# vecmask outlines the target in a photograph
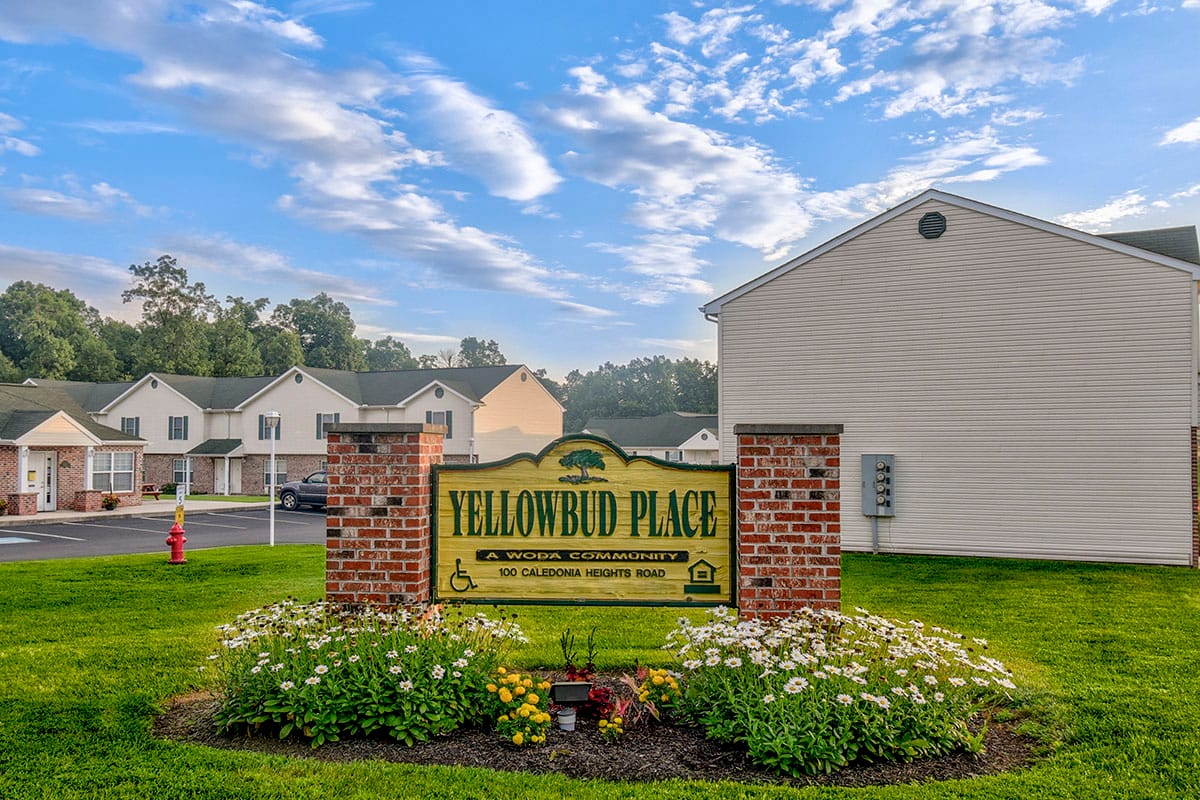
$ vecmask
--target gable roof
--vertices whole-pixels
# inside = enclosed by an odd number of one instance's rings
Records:
[[[39,378],[30,378],[25,381],[26,384],[58,389],[67,393],[80,406],[90,413],[98,413],[135,385],[136,381],[98,382],[75,381]]]
[[[617,418],[590,418],[584,426],[584,431],[607,438],[624,448],[633,447],[677,447],[701,431],[706,430],[713,432],[715,441],[719,417],[715,414],[700,414],[684,412],[667,412],[656,416]]]
[[[1200,247],[1195,226],[1180,227],[1101,234],[1101,237],[1145,250],[1200,265]]]
[[[25,384],[57,390],[72,398],[76,405],[91,413],[100,413],[151,379],[157,379],[203,410],[236,410],[252,398],[297,372],[307,374],[356,405],[379,406],[395,406],[434,383],[439,383],[471,402],[479,402],[510,376],[523,368],[520,363],[499,366],[420,369],[366,372],[309,367],[294,367],[277,376],[233,377],[212,377],[150,373],[135,381],[97,383],[36,378],[27,380]]]
[[[1200,262],[1196,263],[1119,240],[1120,234],[1111,234],[1106,237],[1095,235],[935,189],[930,189],[854,227],[840,235],[738,287],[699,308],[708,317],[718,316],[722,306],[799,267],[841,245],[870,231],[926,202],[935,201],[1013,222],[1189,273],[1193,280],[1200,280]],[[1147,235],[1134,238],[1145,243],[1151,239]],[[1171,242],[1178,237],[1170,236]],[[1141,234],[1157,233],[1148,231]]]
[[[59,412],[66,414],[75,423],[100,441],[114,442],[142,443],[143,439],[95,422],[65,388],[27,384],[0,384],[0,438],[11,441],[29,432]]]

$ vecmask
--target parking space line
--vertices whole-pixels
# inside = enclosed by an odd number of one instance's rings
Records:
[[[185,519],[184,526],[192,525],[204,527],[213,527],[237,530],[246,530],[250,528],[247,526],[241,526],[227,525],[199,520],[194,515],[190,520]]]
[[[111,530],[134,531],[152,533],[165,533],[162,529],[135,528],[123,525],[104,525],[92,523],[76,522],[70,522],[64,521],[58,524],[69,526],[73,526],[92,527]],[[66,539],[71,537],[62,537]]]
[[[19,532],[23,535],[28,535],[37,536],[83,542],[88,540],[80,538],[60,535],[41,533],[26,530],[22,530]]]

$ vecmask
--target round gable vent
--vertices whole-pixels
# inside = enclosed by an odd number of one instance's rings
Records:
[[[922,216],[918,224],[918,230],[921,236],[927,239],[935,239],[940,237],[947,229],[947,220],[943,214],[936,212],[929,212]]]

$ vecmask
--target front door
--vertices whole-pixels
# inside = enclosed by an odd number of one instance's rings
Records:
[[[57,493],[56,467],[57,461],[57,452],[34,451],[29,454],[28,471],[29,490],[37,492],[37,512],[53,511],[57,509],[56,497]]]

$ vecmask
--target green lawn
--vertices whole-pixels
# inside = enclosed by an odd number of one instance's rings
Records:
[[[848,556],[844,562],[845,604],[904,619],[916,617],[992,641],[993,654],[1007,662],[1038,706],[1034,724],[1048,743],[1049,755],[1034,768],[1015,774],[949,783],[856,790],[801,790],[687,783],[620,785],[464,769],[422,768],[369,762],[340,765],[227,752],[158,741],[149,735],[150,717],[162,699],[202,685],[197,669],[214,643],[212,628],[249,607],[289,596],[314,600],[322,594],[324,554],[319,545],[193,551],[185,567],[169,567],[161,555],[0,564],[0,797],[7,798],[489,798],[648,798],[849,797],[874,798],[1196,798],[1200,788],[1200,572],[1178,569],[958,559]],[[534,642],[516,655],[524,667],[557,666],[557,634],[568,625],[581,635],[597,624],[601,669],[662,660],[658,646],[679,615],[676,609],[578,609],[522,607],[515,610]]]

